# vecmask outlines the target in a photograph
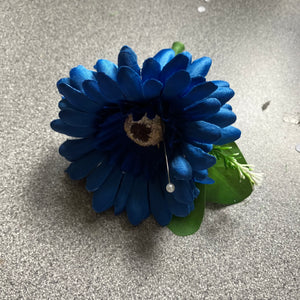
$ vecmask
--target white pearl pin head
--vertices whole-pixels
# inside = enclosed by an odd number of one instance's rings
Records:
[[[173,193],[175,190],[175,185],[172,183],[168,183],[166,186],[166,191],[170,193]]]

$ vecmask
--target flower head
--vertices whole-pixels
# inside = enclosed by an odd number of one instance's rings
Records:
[[[56,86],[63,97],[59,103],[60,111],[58,120],[54,120],[51,125],[55,131],[77,138],[68,140],[61,145],[58,152],[72,163],[66,171],[72,179],[87,178],[86,185],[87,190],[93,192],[93,207],[98,213],[113,207],[116,215],[125,210],[131,223],[137,225],[152,213],[159,224],[167,226],[173,215],[185,217],[194,209],[194,199],[200,193],[194,182],[213,183],[208,176],[207,169],[215,164],[217,158],[207,153],[212,150],[213,145],[222,145],[233,141],[240,137],[240,131],[230,125],[237,119],[231,108],[226,102],[235,94],[226,81],[206,81],[205,77],[211,65],[211,58],[203,57],[192,62],[191,53],[185,52],[176,55],[172,49],[163,49],[152,58],[147,58],[140,70],[136,55],[130,47],[124,46],[119,53],[118,66],[108,60],[100,59],[95,66],[96,71],[90,71],[80,65],[70,71],[70,77],[59,80]]]

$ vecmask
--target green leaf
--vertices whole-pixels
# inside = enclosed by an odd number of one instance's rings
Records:
[[[194,201],[195,208],[194,209],[189,215],[185,217],[181,217],[173,216],[171,221],[168,226],[169,229],[175,234],[179,236],[185,236],[190,235],[194,233],[199,229],[203,219],[205,207],[205,201],[206,185],[197,184],[197,186],[200,190],[200,194],[199,195]]]
[[[238,170],[227,167],[225,167],[223,159],[218,159],[216,164],[212,167],[208,169],[209,176],[216,181],[214,184],[206,185],[206,201],[209,202],[216,203],[224,205],[230,205],[238,203],[242,201],[250,195],[253,191],[253,187],[249,179],[250,178],[240,179],[239,175]],[[222,146],[232,147],[231,149],[223,150],[225,155],[232,155],[236,153],[240,153],[236,158],[239,163],[246,164],[246,161],[237,145],[233,142]]]
[[[173,51],[174,49],[175,55],[176,55],[183,52],[185,48],[184,44],[180,42],[176,41],[178,42],[174,42],[172,46]]]

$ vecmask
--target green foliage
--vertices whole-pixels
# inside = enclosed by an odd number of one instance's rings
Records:
[[[254,184],[257,183],[256,174],[252,172],[251,166],[248,165],[237,145],[233,142],[222,146],[215,146],[211,152],[212,155],[216,156],[217,160],[216,164],[208,170],[210,176],[216,183],[207,186],[206,193],[206,201],[226,205],[231,205],[242,201],[252,193]]]
[[[168,226],[169,229],[175,234],[179,236],[183,236],[190,235],[196,232],[200,227],[201,223],[203,219],[205,207],[205,192],[206,186],[204,185],[199,184],[196,186],[200,189],[200,193],[199,196],[195,199],[194,203],[195,207],[193,211],[186,217],[178,217],[174,216]]]
[[[229,144],[221,146],[214,146],[210,154],[214,155],[218,160],[223,160],[225,168],[231,168],[237,170],[241,179],[248,179],[251,183],[253,185],[257,184],[258,186],[262,180],[262,174],[253,172],[253,165],[247,164],[237,145],[234,142]]]
[[[174,49],[175,55],[176,55],[184,51],[185,47],[183,43],[176,41],[178,42],[174,42],[172,46],[173,51]]]

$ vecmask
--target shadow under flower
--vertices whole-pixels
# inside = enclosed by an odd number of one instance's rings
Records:
[[[218,211],[223,209],[227,207],[225,206],[220,204],[208,202],[207,204],[206,202],[206,209],[210,210],[214,210]]]
[[[27,188],[28,200],[26,205],[28,205],[28,222],[35,227],[44,228],[44,236],[50,236],[61,235],[63,239],[69,238],[74,240],[74,233],[70,237],[63,231],[69,231],[78,234],[78,240],[83,235],[91,240],[95,245],[103,241],[111,243],[110,247],[125,245],[129,256],[135,257],[138,256],[146,260],[151,259],[156,243],[155,236],[162,229],[151,216],[138,226],[133,226],[128,220],[125,211],[116,217],[112,208],[100,214],[96,213],[92,207],[92,194],[86,191],[85,186],[85,180],[74,181],[63,171],[68,167],[68,162],[58,155],[57,149],[51,149],[46,156],[42,157],[39,164],[31,171],[29,183]],[[56,239],[47,239],[52,243]]]
[[[240,226],[239,220],[233,216],[231,211],[230,213],[231,207],[215,203],[207,203],[206,205],[205,216],[203,222],[201,226],[203,235],[208,239],[222,239],[223,234],[227,233],[234,235],[236,228]]]

